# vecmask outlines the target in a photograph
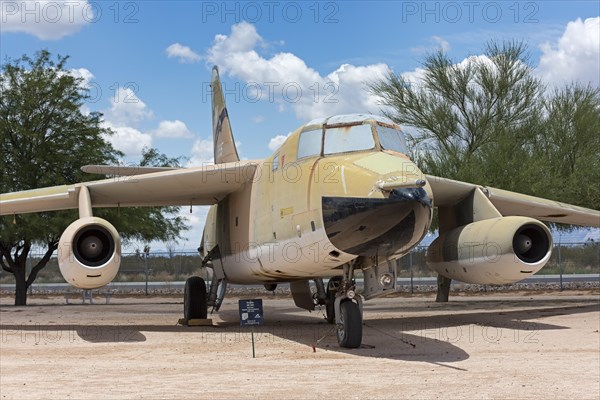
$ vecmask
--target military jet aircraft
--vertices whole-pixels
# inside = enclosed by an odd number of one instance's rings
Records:
[[[204,264],[214,270],[209,288],[201,277],[193,277],[186,280],[184,296],[184,319],[206,318],[208,308],[218,311],[226,291],[227,283],[262,284],[272,290],[279,282],[289,282],[295,305],[310,310],[324,304],[328,322],[335,323],[339,345],[348,348],[360,347],[362,336],[362,302],[385,294],[396,289],[396,270],[392,261],[405,255],[422,240],[430,227],[434,207],[438,207],[440,236],[428,247],[428,265],[446,282],[446,297],[450,279],[483,284],[507,284],[527,278],[542,268],[551,257],[552,239],[548,228],[541,221],[593,226],[600,226],[600,215],[598,211],[492,188],[423,174],[409,157],[404,137],[398,125],[383,116],[363,114],[339,115],[310,121],[293,132],[276,152],[264,160],[240,161],[236,148],[216,66],[211,73],[214,164],[182,169],[102,166],[84,166],[83,171],[118,176],[111,179],[4,194],[0,198],[0,214],[4,215],[78,208],[80,216],[61,235],[58,252],[60,270],[66,281],[75,287],[87,289],[102,287],[112,281],[119,269],[121,249],[119,234],[110,222],[93,216],[93,207],[180,206],[211,205],[199,248]],[[354,277],[356,271],[363,271],[364,289],[358,294]],[[315,293],[309,284],[314,281]]]

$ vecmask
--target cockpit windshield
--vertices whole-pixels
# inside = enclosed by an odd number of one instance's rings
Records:
[[[376,150],[378,140],[381,150],[387,150],[405,154],[409,153],[403,133],[398,129],[393,128],[393,122],[384,117],[362,114],[353,114],[337,116],[312,121],[306,125],[300,133],[297,152],[298,159],[369,150]]]
[[[377,125],[377,130],[380,144],[383,149],[397,152],[407,154],[408,150],[404,136],[401,131],[391,128]]]
[[[375,144],[370,123],[361,125],[348,126],[327,128],[325,132],[324,151],[324,155],[339,153],[371,149],[375,148]]]

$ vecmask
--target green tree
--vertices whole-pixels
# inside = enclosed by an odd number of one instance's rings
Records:
[[[4,193],[72,183],[95,178],[79,170],[82,165],[115,163],[122,154],[117,151],[104,139],[113,133],[102,126],[101,114],[96,112],[84,113],[82,107],[89,96],[80,79],[72,76],[66,68],[68,57],[57,56],[55,61],[48,51],[40,51],[32,58],[25,55],[18,59],[4,62],[0,76],[0,171],[0,192]],[[16,283],[15,305],[26,305],[28,288],[56,250],[61,233],[78,216],[76,211],[53,212],[19,215],[0,218],[0,265],[4,271],[14,274]],[[96,214],[113,222],[124,239],[157,240],[179,238],[180,232],[187,228],[181,218],[176,215],[177,208],[142,208],[123,210],[99,210]],[[45,254],[27,276],[26,261],[32,246],[45,247]],[[152,149],[145,152],[143,162],[167,164],[168,160]]]
[[[532,75],[525,46],[522,42],[506,42],[501,45],[489,41],[482,56],[472,56],[458,64],[442,51],[426,56],[423,65],[423,72],[416,82],[411,82],[404,77],[390,72],[386,78],[370,85],[371,92],[380,97],[382,105],[388,106],[383,112],[397,123],[413,127],[417,132],[409,137],[413,150],[413,157],[423,170],[429,173],[478,183],[491,177],[498,178],[497,174],[491,174],[488,168],[499,166],[482,165],[481,161],[502,144],[505,159],[526,140],[530,129],[535,124],[541,105],[539,100],[543,89],[540,81]]]
[[[539,154],[541,167],[531,182],[532,190],[537,193],[546,193],[549,197],[595,209],[600,209],[600,88],[596,87],[573,84],[555,90],[544,101],[544,112],[545,118],[542,128],[535,137],[535,151]]]
[[[487,42],[483,55],[470,57],[458,64],[441,51],[427,56],[423,63],[423,72],[415,83],[391,72],[386,78],[370,84],[370,91],[379,97],[385,114],[399,124],[412,127],[409,138],[413,158],[426,173],[554,199],[597,209],[600,205],[600,134],[600,110],[599,89],[572,85],[549,92],[534,74],[525,43],[512,41],[501,43]]]

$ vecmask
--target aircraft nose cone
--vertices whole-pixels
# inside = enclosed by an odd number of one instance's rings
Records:
[[[421,187],[417,188],[395,189],[390,192],[389,199],[395,201],[410,202],[414,202],[419,203],[427,207],[431,207],[431,199],[425,190]]]

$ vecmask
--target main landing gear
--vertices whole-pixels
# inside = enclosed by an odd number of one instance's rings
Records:
[[[212,307],[211,313],[219,310],[224,298],[227,287],[227,281],[222,273],[219,274],[212,264],[212,260],[215,255],[219,258],[218,245],[206,254],[202,261],[202,266],[212,270],[212,275],[208,289],[205,280],[198,276],[192,276],[186,280],[184,290],[184,320],[187,321],[194,319],[206,319],[208,314],[208,307]],[[200,253],[203,248],[198,248]]]
[[[328,322],[336,324],[336,334],[340,347],[351,348],[356,348],[360,347],[362,340],[362,323],[363,317],[362,296],[356,294],[353,270],[353,263],[344,265],[344,274],[341,276],[336,276],[330,279],[327,286],[326,297],[326,318]]]
[[[184,320],[187,321],[194,319],[207,319],[207,294],[206,285],[204,279],[194,275],[186,280],[184,290]]]
[[[363,297],[357,294],[354,279],[354,263],[350,263],[343,266],[343,275],[333,277],[329,280],[326,290],[321,279],[317,283],[318,289],[317,304],[325,304],[326,310],[326,318],[329,323],[335,323],[336,334],[340,347],[349,348],[359,348],[362,341]],[[218,279],[214,273],[209,292],[203,278],[197,276],[191,277],[186,280],[184,292],[184,320],[207,319],[208,307],[212,306],[214,310],[218,310],[224,296],[227,283],[226,279]]]

